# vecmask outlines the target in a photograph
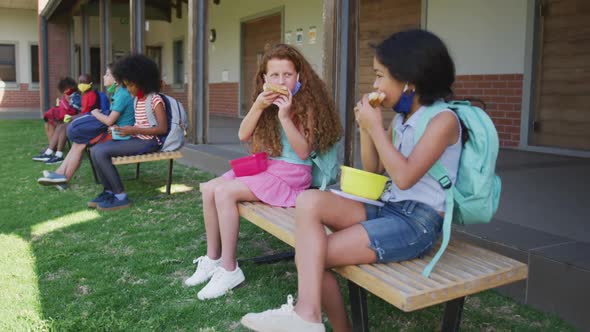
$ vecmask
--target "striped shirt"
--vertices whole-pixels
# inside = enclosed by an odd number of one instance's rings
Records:
[[[142,99],[138,99],[135,106],[135,127],[142,128],[151,128],[146,113],[146,108],[145,102],[149,95]],[[151,102],[151,109],[155,110],[158,104],[161,104],[164,108],[164,103],[160,95],[154,93]],[[156,136],[152,135],[146,135],[138,134],[134,136],[141,139],[148,140],[152,139]]]

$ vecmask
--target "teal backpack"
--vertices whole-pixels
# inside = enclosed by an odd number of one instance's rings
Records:
[[[463,147],[460,160],[456,182],[452,183],[444,166],[438,160],[427,173],[440,183],[446,194],[446,202],[442,244],[430,263],[425,268],[422,274],[427,278],[447,247],[450,237],[452,223],[463,225],[489,223],[498,208],[501,188],[501,180],[495,173],[495,169],[499,146],[498,134],[492,121],[486,113],[481,109],[472,105],[469,101],[452,101],[448,103],[438,101],[425,109],[416,125],[415,142],[417,142],[424,132],[429,121],[444,109],[451,109],[457,114],[463,124],[463,130],[467,131],[468,138]]]
[[[312,187],[318,188],[323,191],[325,190],[327,186],[336,183],[339,168],[338,157],[338,145],[336,142],[329,150],[324,153],[317,153],[314,149],[310,156],[313,163],[312,174]]]

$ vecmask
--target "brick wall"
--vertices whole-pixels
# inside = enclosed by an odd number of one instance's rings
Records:
[[[183,89],[175,88],[170,85],[164,85],[162,92],[176,99],[181,103],[182,103],[185,108],[185,109],[188,113],[188,87],[185,83]]]
[[[209,84],[209,109],[210,115],[234,117],[238,117],[239,89],[239,83],[235,82],[233,83],[213,83]],[[185,83],[184,89],[175,88],[170,85],[164,85],[162,92],[175,98],[183,104],[188,113],[188,87]]]
[[[40,104],[39,91],[37,88],[29,90],[29,83],[20,83],[18,89],[8,90],[0,90],[0,107],[23,107],[30,108],[39,107]]]
[[[238,117],[239,113],[239,83],[235,82],[231,83],[213,83],[209,84],[209,110],[211,115],[218,115],[232,117]]]
[[[48,91],[49,95],[50,105],[52,107],[56,97],[59,97],[59,93],[57,90],[58,81],[63,77],[70,75],[70,64],[69,41],[69,27],[67,23],[48,22],[48,57],[49,87]],[[41,70],[42,63],[40,63],[40,72]],[[72,78],[77,81],[77,77]]]
[[[454,91],[457,98],[476,98],[484,101],[486,105],[486,110],[492,119],[497,129],[501,146],[510,147],[518,146],[520,139],[520,134],[522,103],[523,74],[499,74],[497,75],[457,75],[454,87]]]

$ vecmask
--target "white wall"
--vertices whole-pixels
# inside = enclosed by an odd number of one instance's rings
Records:
[[[16,44],[15,50],[16,64],[16,75],[17,83],[31,83],[31,62],[30,45],[38,45],[38,31],[37,14],[36,10],[11,9],[3,8],[0,11],[0,43]],[[0,87],[6,85],[0,80]],[[33,59],[33,61],[38,61],[38,59]]]
[[[188,41],[187,37],[188,29],[188,19],[187,4],[183,3],[182,18],[178,19],[176,16],[176,11],[172,9],[172,22],[160,21],[149,21],[149,30],[145,35],[145,46],[162,46],[162,79],[168,84],[172,84],[174,79],[173,74],[173,42],[182,39],[184,48],[184,70],[186,75],[189,69],[189,65],[187,62],[188,56]],[[128,24],[126,27],[129,28]]]
[[[435,33],[443,39],[447,45],[456,64],[457,75],[474,74],[524,73],[526,18],[526,9],[528,0],[427,0],[427,29]]]
[[[297,46],[312,65],[318,74],[322,76],[323,35],[322,12],[322,1],[314,0],[250,0],[246,1],[234,0],[222,0],[219,5],[209,4],[209,27],[216,30],[217,39],[215,43],[210,43],[209,50],[209,82],[221,82],[223,69],[229,72],[229,82],[238,82],[240,78],[240,32],[241,20],[273,9],[284,8],[284,32],[292,31],[292,44],[294,44],[296,30],[299,28],[303,29],[303,45]],[[308,44],[307,32],[310,26],[315,26],[317,31],[317,39],[315,44]]]

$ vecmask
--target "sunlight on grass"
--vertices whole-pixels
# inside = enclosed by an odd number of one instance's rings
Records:
[[[84,210],[78,212],[69,214],[55,219],[49,220],[31,227],[31,235],[36,236],[41,236],[45,234],[49,233],[55,230],[86,222],[101,217],[96,210]]]
[[[30,330],[46,330],[46,324],[41,317],[41,307],[39,299],[39,293],[37,276],[35,270],[35,262],[30,243],[15,235],[10,235],[0,234],[0,277],[0,292],[2,300],[0,302],[0,330],[9,330],[17,327],[23,331]]]
[[[193,190],[195,188],[181,184],[173,184],[171,187],[171,194],[174,193],[188,192]],[[166,186],[163,186],[159,188],[157,189],[162,193],[166,193]]]

